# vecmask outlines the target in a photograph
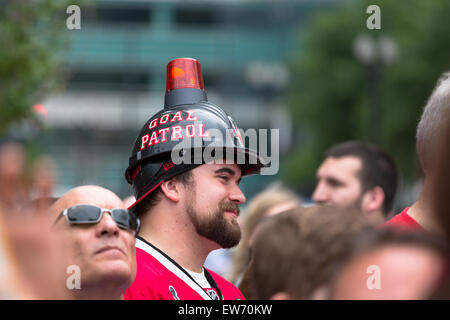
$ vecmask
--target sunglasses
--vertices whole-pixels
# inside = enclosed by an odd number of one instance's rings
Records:
[[[132,230],[137,234],[140,228],[140,221],[135,214],[126,209],[104,209],[94,205],[84,204],[79,204],[66,209],[59,215],[54,224],[56,224],[64,215],[69,224],[95,224],[101,221],[104,212],[109,212],[111,216],[117,225],[122,228]]]

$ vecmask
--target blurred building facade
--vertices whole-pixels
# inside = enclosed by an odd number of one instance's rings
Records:
[[[163,107],[167,63],[174,58],[187,57],[198,59],[202,67],[208,99],[234,117],[241,128],[280,128],[280,152],[286,152],[290,146],[290,123],[283,102],[282,95],[289,79],[288,63],[290,56],[300,50],[299,34],[314,11],[329,6],[333,1],[304,0],[254,1],[249,0],[217,1],[210,0],[184,1],[137,1],[97,0],[88,8],[81,7],[81,30],[67,30],[72,40],[71,46],[64,58],[64,67],[67,79],[65,89],[42,102],[47,111],[47,132],[42,143],[56,162],[58,169],[58,196],[77,184],[101,184],[113,190],[123,197],[132,193],[124,178],[124,173],[134,140],[146,120]],[[242,185],[249,196],[257,192],[275,177],[262,176],[246,178]]]

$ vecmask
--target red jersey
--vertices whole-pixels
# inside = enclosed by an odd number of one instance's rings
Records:
[[[139,236],[136,240],[136,258],[137,268],[136,279],[126,291],[124,296],[125,300],[216,300],[220,299],[229,300],[234,300],[238,299],[245,300],[245,298],[238,288],[218,274],[204,268],[205,275],[211,287],[209,288],[204,288],[197,283],[189,274],[186,270],[169,257],[163,252]]]
[[[405,229],[414,230],[421,230],[423,231],[424,229],[417,221],[407,214],[409,207],[406,207],[402,212],[394,216],[394,217],[380,225],[380,227],[397,227]]]

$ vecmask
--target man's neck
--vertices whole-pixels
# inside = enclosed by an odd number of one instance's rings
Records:
[[[138,235],[158,248],[183,267],[194,272],[201,272],[205,261],[209,253],[213,250],[220,248],[216,243],[205,238],[199,235],[196,231],[190,220],[181,218],[177,219],[175,214],[171,215],[167,212],[156,212],[152,211],[147,213],[142,222],[141,230]]]
[[[70,289],[71,298],[75,300],[123,300],[125,291],[129,285],[123,283],[123,281],[119,282],[109,281],[103,281],[100,283],[89,284],[85,284],[81,283],[81,289]]]
[[[435,210],[436,210],[431,201],[433,198],[433,189],[431,184],[425,181],[423,188],[421,192],[417,201],[408,209],[407,214],[423,227],[426,230],[433,233],[440,234],[443,232],[437,221],[436,213]]]

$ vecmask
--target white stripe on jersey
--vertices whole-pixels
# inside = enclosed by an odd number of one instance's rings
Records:
[[[173,263],[173,262],[168,259],[163,255],[152,247],[140,239],[136,239],[136,248],[143,250],[152,256],[156,259],[170,271],[183,281],[203,298],[206,300],[212,300],[212,298],[196,283]]]

